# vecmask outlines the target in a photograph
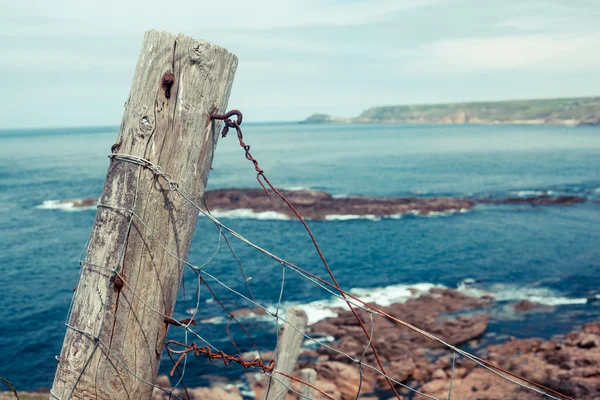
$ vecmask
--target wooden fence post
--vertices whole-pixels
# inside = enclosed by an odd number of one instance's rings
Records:
[[[305,368],[300,371],[299,378],[305,382],[315,385],[316,383],[317,372],[311,368]],[[311,387],[307,385],[302,385],[300,389],[300,394],[303,396],[298,396],[298,400],[314,399],[314,394],[315,390]]]
[[[51,393],[52,398],[68,399],[150,399],[157,373],[168,325],[164,323],[164,315],[171,315],[185,264],[167,253],[186,260],[199,213],[161,179],[157,179],[149,170],[118,158],[111,160],[78,284]],[[177,183],[180,189],[197,203],[202,198],[212,161],[220,123],[210,121],[210,112],[223,112],[226,108],[237,64],[237,57],[224,49],[204,41],[159,31],[150,31],[145,34],[114,152],[144,158],[157,165]]]
[[[295,368],[296,364],[304,338],[303,334],[306,328],[308,320],[306,312],[301,307],[291,307],[286,310],[286,320],[289,324],[283,324],[283,331],[279,339],[278,347],[275,351],[276,363],[276,370],[292,375]],[[284,400],[288,391],[286,386],[290,386],[290,379],[274,372],[273,375],[274,379],[266,378],[261,396],[261,400]]]

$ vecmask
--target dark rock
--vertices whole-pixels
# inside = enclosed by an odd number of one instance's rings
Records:
[[[440,197],[436,198],[401,197],[391,198],[359,197],[335,198],[327,193],[309,190],[292,191],[288,190],[281,190],[282,194],[290,201],[302,216],[308,219],[324,219],[328,216],[343,215],[357,215],[362,216],[369,215],[380,217],[409,213],[417,213],[421,215],[426,215],[436,212],[443,212],[458,211],[462,209],[471,209],[474,204],[472,200]],[[281,199],[276,196],[266,196],[262,189],[218,189],[205,192],[205,198],[209,207],[213,209],[227,210],[240,209],[251,209],[255,212],[275,211],[293,218],[294,214]]]
[[[501,199],[481,199],[475,200],[479,203],[498,204],[528,204],[536,206],[543,205],[562,205],[566,206],[585,202],[588,200],[584,197],[568,195],[556,196],[542,195],[537,196],[519,197],[512,197]]]
[[[437,213],[457,212],[472,209],[476,203],[501,204],[559,205],[566,206],[584,202],[587,198],[575,196],[555,196],[543,195],[527,197],[513,197],[502,199],[465,199],[445,197],[391,197],[387,198],[373,197],[359,197],[336,198],[327,193],[310,190],[281,190],[282,194],[292,203],[303,217],[309,219],[321,220],[329,217],[353,215],[360,216],[385,217],[406,214],[412,214],[425,216]],[[205,191],[205,197],[206,201],[211,210],[225,210],[250,209],[255,212],[276,212],[292,218],[296,217],[283,201],[276,196],[267,196],[262,189],[244,188],[232,188]],[[88,208],[94,206],[99,202],[97,198],[87,198],[82,200],[64,200],[58,204],[72,204],[74,208]]]

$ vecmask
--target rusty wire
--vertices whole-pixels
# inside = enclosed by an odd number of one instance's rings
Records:
[[[445,342],[439,338],[391,315],[352,294],[347,292],[322,278],[272,254],[249,241],[239,234],[221,223],[191,200],[167,174],[162,172],[159,167],[144,159],[128,155],[121,155],[117,158],[133,163],[149,169],[158,176],[166,180],[170,189],[176,192],[202,213],[208,217],[221,229],[227,232],[285,266],[309,278],[316,284],[323,287],[329,286],[342,295],[346,295],[345,301],[350,302],[348,298],[355,302],[355,306],[369,310],[383,316],[392,321],[402,325],[438,342],[473,361],[503,378],[525,389],[532,390],[547,397],[559,399],[548,394],[553,393],[565,399],[572,399],[554,390],[510,372]],[[211,275],[197,267],[169,252],[155,235],[149,230],[150,234],[169,255],[176,258],[196,271]],[[376,369],[368,364],[363,364],[368,367],[383,375],[387,379],[404,386],[400,383],[381,371]],[[546,391],[546,393],[538,391],[519,382],[526,382]],[[199,335],[191,330],[189,326],[185,328],[204,341]],[[252,300],[236,292],[240,296],[252,302]],[[507,376],[512,376],[518,380],[511,379]],[[149,228],[140,220],[146,229]],[[414,392],[413,388],[406,387]],[[333,349],[343,354],[340,350]],[[354,362],[358,361],[350,357]]]
[[[264,170],[260,168],[258,161],[250,154],[250,145],[246,144],[243,139],[243,134],[240,127],[243,117],[242,113],[238,110],[232,110],[224,114],[211,114],[211,120],[224,120],[224,126],[222,132],[222,137],[226,137],[230,127],[235,127],[240,146],[244,149],[246,159],[252,162],[257,173],[257,180],[263,188],[268,196],[270,194],[268,190],[260,179],[261,177],[268,186],[288,207],[302,224],[304,228],[310,237],[314,247],[318,254],[334,285],[348,306],[366,336],[380,370],[385,374],[385,369],[367,328],[365,324],[360,317],[340,286],[323,254],[317,241],[314,235],[301,215],[291,203],[268,179],[264,174]],[[397,399],[401,399],[400,394],[396,391],[395,386],[391,380],[386,376],[387,382]],[[233,121],[230,118],[234,115],[238,118]]]
[[[233,362],[239,364],[245,369],[256,367],[266,374],[272,373],[275,367],[275,360],[271,360],[267,365],[262,358],[256,358],[251,361],[245,361],[241,355],[230,355],[221,350],[212,351],[209,346],[200,347],[194,342],[188,345],[174,340],[166,341],[166,350],[171,354],[179,355],[179,358],[175,362],[174,366],[170,373],[172,377],[179,364],[188,353],[192,353],[196,356],[206,355],[210,361],[221,359],[227,367]],[[170,347],[173,346],[179,346],[183,350],[176,350]]]
[[[414,330],[433,340],[436,340],[460,354],[468,357],[506,379],[509,379],[497,371],[501,371],[509,375],[567,399],[571,399],[553,390],[509,372],[478,357],[471,355],[444,342],[440,339],[414,326],[396,318],[376,307],[343,290],[337,282],[318,245],[312,233],[302,218],[292,205],[268,180],[264,175],[264,171],[259,167],[258,163],[249,152],[250,146],[244,143],[240,127],[242,115],[236,110],[226,114],[212,114],[210,119],[222,119],[226,120],[224,129],[235,126],[240,144],[246,154],[246,158],[254,164],[258,181],[268,194],[270,193],[261,181],[261,176],[268,187],[276,193],[290,208],[302,223],[313,241],[315,247],[333,282],[331,283],[292,264],[271,254],[271,257],[279,261],[285,266],[299,271],[321,283],[330,287],[340,294],[357,317],[358,322],[362,324],[352,306],[361,307],[359,304],[372,311],[406,327]],[[169,355],[179,356],[174,365],[171,375],[177,370],[182,360],[186,359],[187,354],[192,353],[197,356],[205,355],[211,360],[222,359],[226,366],[234,362],[239,364],[246,368],[257,368],[270,377],[274,373],[278,373],[293,380],[312,387],[328,397],[332,397],[310,384],[292,376],[280,372],[275,369],[275,360],[271,360],[267,365],[261,357],[251,361],[244,360],[241,355],[229,355],[213,347],[215,351],[211,351],[211,345],[207,342],[208,346],[200,347],[193,343],[189,345],[175,341],[168,341],[167,348]],[[176,192],[197,208],[203,212],[193,201],[182,192],[176,182],[174,182],[168,174],[161,172],[159,167],[146,160],[127,155],[112,155],[112,158],[139,165],[143,169],[148,169],[158,177],[162,177],[169,185],[169,189]],[[180,260],[197,272],[202,272],[201,268],[195,267],[184,260],[169,252],[159,241],[159,243],[168,254]],[[168,321],[183,326],[188,331],[194,333],[189,327],[191,321],[174,321]],[[380,362],[381,371],[396,394],[397,393],[390,378],[384,372]],[[219,228],[234,234],[229,229],[217,221]],[[364,332],[372,347],[372,333]],[[132,216],[139,218],[133,210],[129,210]],[[231,121],[229,117],[237,116],[237,121]],[[221,304],[225,312],[232,316],[226,308]],[[149,228],[140,220],[147,230]],[[265,251],[261,249],[262,253],[269,254]],[[151,236],[158,240],[151,232]],[[213,294],[214,298],[218,301],[217,297]],[[177,345],[180,349],[174,349]],[[513,382],[522,386],[519,382]],[[125,286],[129,287],[126,281]],[[374,368],[366,364],[370,368]]]
[[[244,149],[246,158],[253,163],[257,174],[257,180],[268,196],[270,194],[260,178],[262,178],[269,188],[281,198],[302,224],[310,237],[317,252],[331,279],[333,284],[296,266],[298,270],[339,292],[341,296],[348,306],[368,339],[375,358],[390,387],[397,398],[401,399],[392,381],[386,374],[379,356],[365,325],[348,298],[352,299],[392,321],[416,331],[431,339],[441,342],[447,346],[462,354],[465,352],[450,346],[433,335],[395,317],[347,292],[341,288],[325,258],[315,237],[303,218],[291,203],[268,179],[259,165],[257,160],[250,153],[250,146],[244,142],[241,127],[243,116],[239,110],[232,110],[223,114],[211,114],[211,120],[223,120],[225,125],[222,130],[222,137],[226,137],[230,127],[235,127],[240,145]],[[569,400],[573,399],[559,392],[515,374],[479,357],[467,353],[472,360],[480,363],[501,376],[501,372]],[[235,115],[237,119],[232,122],[231,117]]]

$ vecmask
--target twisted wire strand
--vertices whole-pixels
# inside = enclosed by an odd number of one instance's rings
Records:
[[[221,350],[211,351],[210,346],[198,347],[195,342],[189,345],[173,340],[169,340],[166,344],[167,351],[172,354],[179,355],[179,358],[171,371],[171,375],[173,375],[178,365],[185,355],[191,352],[196,356],[206,355],[210,361],[221,359],[227,367],[233,362],[240,364],[245,369],[253,367],[257,367],[265,373],[269,373],[273,371],[275,366],[275,360],[271,360],[267,365],[262,358],[256,358],[251,361],[245,361],[241,355],[230,355]],[[183,348],[183,350],[175,350],[169,346],[178,346]]]

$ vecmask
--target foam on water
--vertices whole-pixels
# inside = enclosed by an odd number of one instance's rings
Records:
[[[314,190],[310,187],[298,186],[283,186],[282,189],[290,191],[309,191]]]
[[[512,195],[516,195],[518,197],[530,197],[535,196],[548,195],[552,193],[552,191],[529,190],[528,190],[519,190],[521,191],[516,191],[508,192]]]
[[[364,301],[382,306],[387,306],[394,304],[403,303],[410,299],[416,298],[428,292],[434,288],[444,288],[444,285],[437,285],[430,283],[419,283],[421,284],[408,285],[400,284],[377,288],[353,288],[349,292]],[[348,306],[344,300],[338,297],[330,297],[332,298],[313,301],[305,304],[286,304],[282,305],[283,309],[295,305],[303,309],[307,313],[309,325],[329,317],[337,317],[340,309],[347,310]],[[275,313],[275,307],[269,310]]]
[[[441,212],[435,211],[430,212],[426,214],[423,214],[417,213],[414,215],[429,217],[445,217],[450,216],[454,214],[461,213],[466,213],[470,210],[463,208],[459,209],[450,209],[446,211]]]
[[[355,214],[332,214],[330,215],[326,215],[324,219],[328,221],[344,221],[361,219],[375,221],[379,221],[383,217],[370,214],[361,215]]]
[[[415,210],[404,213],[399,213],[388,215],[379,215],[367,214],[363,215],[355,214],[331,214],[324,217],[325,221],[341,221],[364,220],[372,221],[376,222],[385,219],[400,219],[407,215],[411,215],[419,217],[445,217],[460,213],[465,213],[469,211],[468,209],[452,209],[442,212],[437,212],[433,211],[428,213],[421,213]],[[274,211],[268,211],[258,212],[248,208],[230,210],[220,209],[211,210],[211,214],[216,218],[245,219],[268,220],[288,220],[295,219],[287,215]],[[307,220],[311,220],[311,218],[304,218]],[[204,216],[201,212],[199,215]]]
[[[474,280],[465,280],[458,285],[457,290],[472,297],[479,297],[490,296],[501,302],[514,302],[524,300],[549,306],[566,305],[579,305],[588,303],[586,298],[573,298],[565,297],[547,288],[520,287],[513,285],[496,284],[489,289],[474,288]],[[364,301],[382,306],[405,303],[407,300],[417,298],[429,292],[434,288],[447,288],[442,285],[430,283],[419,283],[411,285],[393,285],[377,288],[355,288],[348,291]],[[328,317],[337,317],[339,309],[348,309],[346,303],[338,297],[320,300],[298,305],[306,311],[310,325]],[[292,305],[286,303],[286,307]]]
[[[496,284],[487,289],[476,287],[476,281],[472,279],[465,279],[458,285],[457,290],[472,297],[491,297],[500,302],[515,302],[525,300],[549,306],[586,304],[588,300],[584,298],[573,298],[565,297],[547,288],[525,287],[519,287],[515,285]],[[349,292],[365,302],[385,307],[395,304],[401,304],[411,299],[417,298],[435,288],[443,289],[447,286],[425,282],[411,285],[399,284],[376,288],[353,288]],[[300,307],[307,313],[309,326],[328,317],[336,318],[341,310],[348,310],[348,306],[342,298],[333,297],[317,300],[303,304],[299,304],[291,302],[282,303],[278,314],[285,319],[285,309],[292,306]],[[264,321],[270,321],[273,317],[269,315],[256,315],[251,313],[238,319],[250,319]],[[203,321],[204,323],[223,324],[228,321],[225,317],[213,317]],[[273,315],[278,309],[272,305],[267,308]]]
[[[251,209],[243,208],[241,209],[228,210],[222,209],[216,209],[211,211],[212,215],[217,218],[245,219],[270,220],[290,220],[290,217],[284,214],[273,211],[257,212]],[[200,214],[201,217],[204,214]]]
[[[56,200],[46,200],[41,204],[36,206],[35,208],[40,209],[48,209],[68,211],[79,211],[94,210],[98,207],[95,205],[83,207],[75,207],[76,202],[81,200],[66,201]]]
[[[325,216],[325,220],[330,221],[338,221],[361,220],[380,221],[383,219],[401,219],[408,214],[417,217],[425,217],[429,218],[434,217],[447,217],[459,213],[468,213],[468,209],[463,208],[461,209],[451,209],[442,212],[434,211],[423,213],[417,210],[412,210],[405,213],[399,213],[387,215],[379,215],[367,214],[363,215],[351,214],[332,214]]]
[[[540,304],[551,306],[566,305],[576,305],[585,304],[588,302],[587,298],[571,298],[563,296],[551,289],[538,287],[521,287],[510,284],[495,284],[486,289],[475,287],[475,281],[471,279],[466,279],[458,285],[457,289],[463,293],[475,297],[479,297],[490,296],[494,298],[498,301],[520,301],[525,300]]]

